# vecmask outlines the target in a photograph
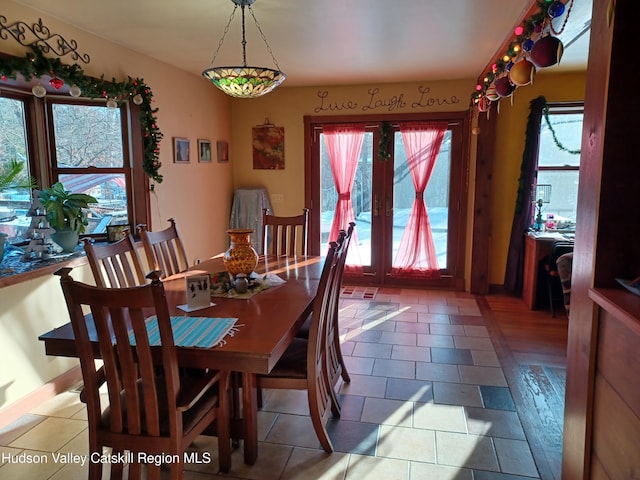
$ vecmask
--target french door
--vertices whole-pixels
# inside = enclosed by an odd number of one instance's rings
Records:
[[[355,244],[350,247],[345,276],[350,283],[385,285],[413,285],[464,288],[464,223],[467,192],[467,151],[466,140],[467,116],[463,112],[438,116],[424,115],[418,117],[411,115],[375,118],[369,117],[305,117],[307,162],[307,204],[311,206],[310,251],[322,253],[335,230],[334,219],[337,215],[346,228],[345,204],[349,203],[356,228]],[[416,147],[407,146],[407,128],[430,130],[431,123],[441,125],[441,135],[434,144],[433,162],[427,175],[426,188],[416,187]],[[357,132],[346,147],[336,148],[334,135],[352,129]],[[421,252],[430,248],[435,257],[426,263]],[[337,178],[344,174],[351,180],[350,190]],[[421,208],[426,212],[421,220],[416,219]],[[416,122],[427,122],[424,127],[415,127]],[[416,222],[423,224],[419,229],[414,226]]]

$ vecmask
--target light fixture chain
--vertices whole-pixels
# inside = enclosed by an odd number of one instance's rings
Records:
[[[247,64],[246,59],[246,41],[245,20],[245,6],[243,3],[241,7],[242,11],[242,47],[243,63],[243,67],[246,67]]]
[[[252,7],[249,4],[248,8],[252,16],[260,34],[267,48],[267,50],[270,54],[274,63],[278,70],[281,70],[276,59],[270,46],[253,11]]]
[[[234,17],[238,5],[235,5],[234,9],[231,14],[228,22],[223,32],[223,34],[220,40],[217,48],[210,63],[212,65],[213,65],[217,57],[225,38],[227,33],[228,33],[230,26],[231,23]]]

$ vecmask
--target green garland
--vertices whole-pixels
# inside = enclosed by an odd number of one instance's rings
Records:
[[[378,146],[378,156],[381,161],[386,161],[391,159],[391,154],[390,150],[391,146],[391,139],[392,133],[391,124],[386,121],[382,121],[380,129],[380,134]]]
[[[61,79],[70,86],[75,85],[80,88],[83,97],[113,99],[120,102],[136,97],[134,102],[140,106],[140,121],[142,130],[144,150],[143,169],[150,179],[158,183],[162,183],[163,177],[159,172],[161,165],[159,158],[159,145],[163,135],[157,126],[156,114],[159,108],[152,108],[153,95],[149,86],[144,83],[143,79],[128,77],[126,82],[117,82],[115,78],[107,82],[102,76],[98,79],[85,75],[81,67],[77,64],[69,65],[64,64],[57,58],[48,58],[44,56],[41,48],[33,43],[30,47],[32,51],[27,53],[24,58],[14,57],[0,58],[0,79],[5,82],[7,78],[16,79],[17,74],[21,74],[27,82],[36,77],[47,75]]]
[[[558,139],[549,119],[549,107],[545,104],[543,109],[543,113],[547,126],[551,132],[554,141],[557,147],[561,150],[574,155],[578,155],[581,153],[581,149],[571,150],[564,146]]]
[[[503,55],[496,59],[493,64],[495,67],[484,74],[484,79],[480,85],[481,90],[476,90],[471,96],[470,106],[473,106],[479,99],[485,95],[487,89],[494,81],[505,73],[512,57],[516,56],[517,52],[516,47],[520,48],[521,44],[528,39],[549,20],[548,10],[554,0],[536,0],[536,4],[538,11],[523,21],[521,25],[523,29],[521,34],[512,39]],[[510,59],[505,61],[503,57],[505,53]]]

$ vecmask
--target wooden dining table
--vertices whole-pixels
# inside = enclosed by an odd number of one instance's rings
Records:
[[[214,306],[186,313],[177,307],[186,303],[186,289],[185,274],[175,275],[163,280],[171,315],[186,315],[196,317],[232,317],[238,319],[236,323],[237,331],[225,337],[223,344],[210,348],[176,346],[179,366],[187,368],[200,368],[223,369],[242,373],[242,411],[232,413],[232,431],[236,437],[244,439],[244,458],[246,464],[254,464],[258,455],[256,374],[269,374],[310,313],[320,278],[324,258],[307,256],[285,257],[268,256],[260,258],[255,270],[258,274],[277,275],[285,283],[262,290],[248,299],[213,297]],[[67,323],[38,337],[44,344],[46,354],[53,356],[78,357],[71,323]],[[206,272],[211,274],[225,271],[222,257],[218,255],[191,268],[189,272]],[[87,320],[89,330],[93,332],[93,323],[89,314]],[[96,359],[100,356],[96,338],[93,334],[92,339],[96,339],[95,348]]]

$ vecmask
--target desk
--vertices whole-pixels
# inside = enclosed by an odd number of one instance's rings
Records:
[[[178,363],[184,367],[222,369],[242,372],[242,419],[234,419],[234,429],[244,440],[245,463],[254,464],[257,458],[257,409],[256,374],[268,374],[289,345],[302,324],[310,312],[317,289],[324,261],[323,257],[269,257],[261,259],[256,269],[258,273],[272,273],[287,281],[283,284],[267,289],[248,299],[214,298],[215,306],[186,314],[192,316],[237,317],[238,332],[233,336],[227,336],[225,345],[209,349],[177,347]],[[72,326],[68,323],[38,337],[44,342],[46,354],[56,356],[77,357]],[[166,293],[171,315],[186,315],[175,306],[186,303],[184,275],[175,275],[164,280]],[[191,270],[212,273],[225,270],[221,256],[207,260]],[[96,344],[96,358],[100,354]],[[94,329],[91,322],[90,332]]]
[[[523,288],[522,297],[529,309],[535,309],[537,305],[537,293],[539,264],[542,259],[550,254],[554,243],[560,240],[567,241],[566,237],[559,233],[547,232],[527,232],[525,236],[524,268],[523,271]]]

